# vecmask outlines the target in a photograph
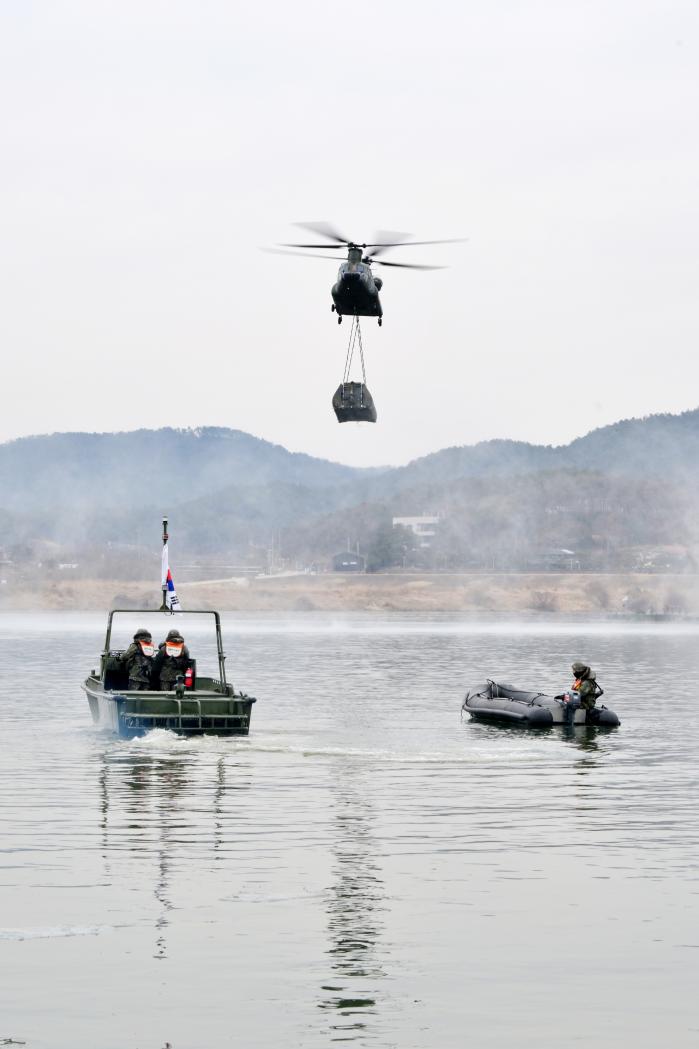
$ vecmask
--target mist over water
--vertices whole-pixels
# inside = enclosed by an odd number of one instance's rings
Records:
[[[460,619],[449,615],[309,615],[223,617],[229,678],[257,698],[249,738],[184,740],[162,731],[128,743],[95,732],[79,682],[97,661],[106,625],[99,615],[0,615],[2,758],[0,765],[0,954],[4,976],[0,999],[0,1036],[25,1040],[30,1049],[141,1049],[170,1041],[174,1049],[232,1045],[322,1047],[339,1040],[366,1047],[522,1047],[695,1045],[699,1026],[693,1002],[699,956],[697,885],[698,625]],[[588,659],[623,725],[613,732],[501,729],[459,719],[464,690],[489,676],[550,692],[564,688],[575,658]],[[186,625],[192,652],[206,664],[214,653],[201,628]]]

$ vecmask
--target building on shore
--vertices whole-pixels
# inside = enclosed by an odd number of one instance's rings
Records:
[[[403,527],[411,531],[419,541],[419,546],[423,548],[429,548],[434,537],[440,521],[439,515],[422,515],[420,516],[401,516],[392,518],[392,522],[393,528],[399,527]]]
[[[345,551],[336,554],[332,558],[332,570],[336,572],[358,572],[363,573],[366,569],[366,560],[364,555],[349,551]]]

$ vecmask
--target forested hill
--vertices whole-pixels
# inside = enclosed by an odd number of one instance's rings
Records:
[[[448,448],[416,460],[382,478],[382,486],[390,485],[392,489],[411,487],[417,484],[445,482],[461,478],[518,476],[546,471],[572,469],[600,472],[613,476],[674,478],[678,480],[699,480],[699,408],[679,415],[665,414],[623,421],[597,429],[565,446],[542,446],[507,440],[492,440],[474,445]]]
[[[442,524],[432,547],[442,566],[503,561],[515,551],[521,564],[548,547],[604,551],[609,565],[620,549],[651,544],[690,546],[699,542],[699,409],[679,415],[661,415],[618,423],[594,431],[568,445],[556,447],[501,440],[445,449],[395,469],[361,470],[290,451],[240,431],[219,428],[143,430],[113,434],[59,434],[21,439],[0,446],[0,552],[13,561],[38,542],[57,545],[56,559],[87,561],[109,547],[151,547],[155,523],[166,512],[186,556],[226,554],[237,560],[252,548],[282,547],[288,561],[321,563],[350,540],[368,550],[395,516],[438,515]]]
[[[114,433],[69,433],[23,438],[0,445],[0,488],[3,510],[48,512],[52,507],[79,506],[86,509],[138,507],[144,504],[170,506],[175,492],[180,503],[235,485],[264,485],[282,482],[317,488],[337,485],[359,473],[352,468],[288,450],[238,430],[211,427],[192,430],[164,429]]]
[[[689,479],[696,481],[699,474],[699,408],[677,415],[663,414],[640,419],[625,420],[596,430],[573,442],[563,450],[566,463],[584,469],[591,469],[630,476],[649,475],[680,480]]]
[[[241,485],[259,487],[281,483],[316,489],[340,486],[352,478],[361,498],[385,495],[395,490],[471,477],[509,477],[569,468],[629,476],[696,477],[699,472],[699,409],[679,415],[659,415],[620,422],[593,431],[565,446],[543,446],[508,440],[491,440],[471,446],[451,447],[415,460],[403,467],[380,470],[361,470],[299,453],[236,430],[221,428],[140,430],[121,433],[65,433],[23,438],[0,445],[0,486],[2,508],[24,512],[94,500],[106,507],[170,502],[174,485],[182,502]]]

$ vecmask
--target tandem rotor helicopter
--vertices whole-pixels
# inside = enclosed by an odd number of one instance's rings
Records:
[[[296,225],[326,239],[332,243],[287,244],[265,250],[277,254],[316,258],[332,259],[332,255],[314,254],[310,249],[320,249],[326,252],[347,250],[347,259],[341,263],[335,284],[330,288],[333,301],[331,308],[337,315],[338,324],[342,323],[343,316],[348,315],[352,320],[343,378],[332,399],[333,409],[339,422],[377,422],[377,413],[375,404],[366,384],[366,374],[360,322],[360,317],[375,317],[382,326],[383,311],[379,296],[384,282],[372,273],[372,265],[419,270],[433,270],[445,267],[378,260],[377,256],[392,248],[463,242],[463,238],[423,241],[411,241],[406,234],[387,232],[377,234],[374,243],[357,243],[342,236],[336,229],[326,222],[296,223]],[[361,368],[361,382],[350,378],[356,350]],[[306,249],[300,252],[281,249]]]
[[[330,309],[337,314],[338,324],[342,323],[343,316],[362,317],[377,317],[379,327],[382,323],[383,311],[379,296],[383,283],[382,279],[374,275],[371,268],[373,264],[389,267],[419,270],[436,270],[444,267],[377,260],[377,256],[392,248],[463,242],[463,238],[425,241],[410,241],[405,234],[392,233],[376,234],[385,238],[372,243],[356,243],[344,237],[327,222],[312,222],[295,224],[335,243],[285,244],[283,248],[321,249],[325,251],[347,250],[347,258],[340,266],[336,282],[331,289],[333,303]],[[266,249],[276,254],[332,259],[332,255],[318,255],[297,251],[284,251],[277,249]]]

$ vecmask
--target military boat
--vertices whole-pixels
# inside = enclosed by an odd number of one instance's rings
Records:
[[[489,680],[484,684],[474,686],[468,689],[461,708],[473,718],[479,720],[521,725],[534,728],[543,728],[566,723],[564,700],[562,696],[549,696],[539,692],[524,690]],[[573,724],[604,727],[617,727],[620,723],[618,716],[610,709],[603,705],[587,710],[580,707],[576,709]]]
[[[191,659],[189,669],[179,678],[171,691],[129,691],[125,669],[119,663],[125,649],[111,648],[114,618],[121,615],[136,616],[143,621],[155,615],[172,623],[174,618],[170,612],[134,609],[115,609],[109,612],[104,648],[101,654],[99,670],[94,669],[83,683],[94,722],[101,729],[110,731],[125,739],[139,737],[156,728],[165,729],[184,736],[201,735],[231,736],[248,734],[252,707],[256,699],[244,693],[237,693],[226,680],[224,655],[219,612],[206,610],[186,611],[185,616],[210,617],[215,634],[218,669],[218,678],[197,674],[196,659]]]

